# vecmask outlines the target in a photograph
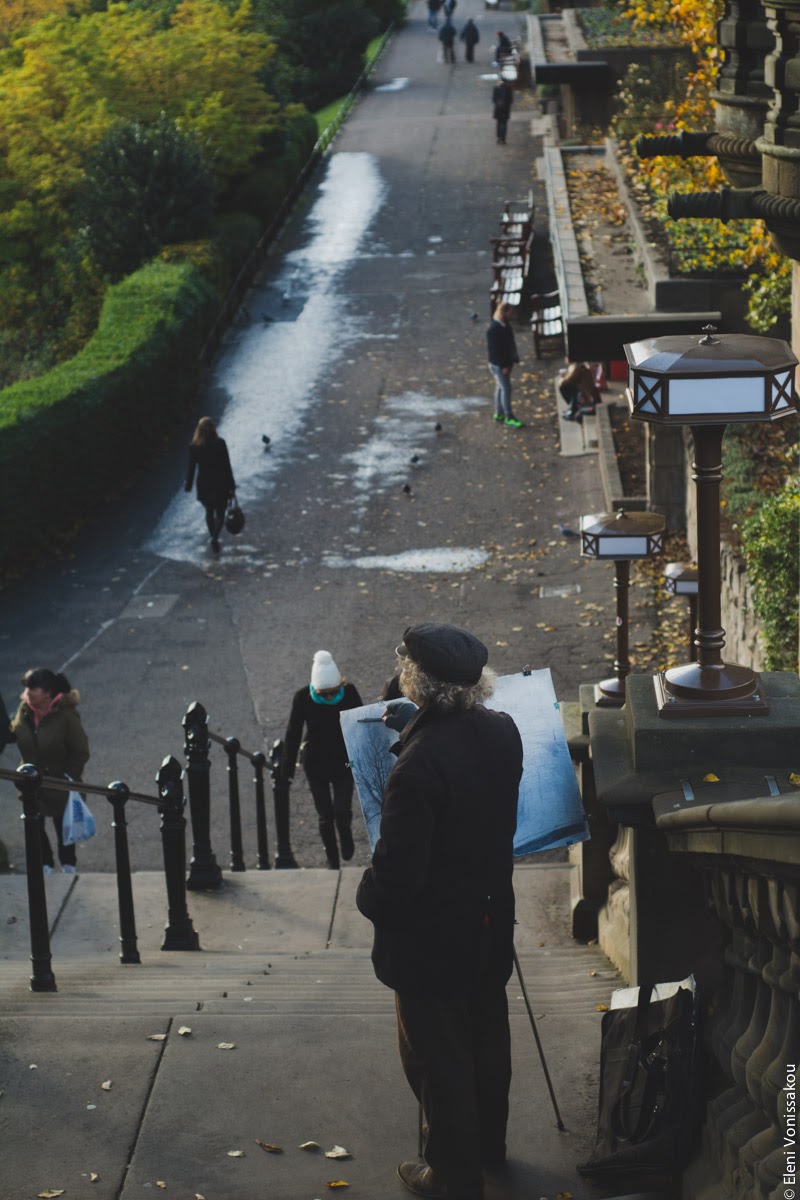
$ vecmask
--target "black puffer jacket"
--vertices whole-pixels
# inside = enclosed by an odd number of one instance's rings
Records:
[[[376,926],[372,960],[379,980],[395,990],[458,987],[477,978],[481,965],[485,917],[489,918],[491,933],[490,970],[505,981],[510,975],[513,959],[514,894],[512,880],[518,789],[522,771],[522,743],[512,717],[478,706],[470,711],[443,714],[432,708],[422,709],[401,734],[397,761],[385,789],[380,839],[357,892],[358,909]]]
[[[336,704],[324,704],[313,701],[308,685],[295,694],[285,737],[284,772],[288,778],[292,779],[305,728],[306,733],[302,759],[302,765],[306,774],[314,774],[332,778],[341,774],[347,764],[348,757],[340,725],[339,715],[342,711],[360,707],[364,704],[354,684],[345,683],[343,699]]]
[[[519,358],[513,329],[510,324],[497,320],[492,320],[487,329],[487,356],[490,364],[504,368],[509,368],[519,362]]]

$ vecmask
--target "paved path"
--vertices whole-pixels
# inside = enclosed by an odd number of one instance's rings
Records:
[[[614,643],[611,568],[581,561],[576,541],[559,530],[604,505],[595,455],[562,458],[551,380],[559,359],[536,362],[524,320],[517,329],[522,358],[516,402],[526,430],[499,429],[492,421],[484,333],[488,312],[489,246],[505,198],[536,190],[539,239],[535,271],[547,271],[544,197],[536,179],[531,98],[518,95],[505,147],[495,144],[490,102],[490,47],[499,21],[513,34],[516,15],[489,15],[465,0],[461,21],[473,11],[482,33],[475,64],[438,65],[422,2],[411,6],[409,23],[390,46],[363,101],[355,108],[229,337],[194,416],[163,458],[77,538],[63,557],[0,593],[0,691],[11,706],[22,670],[36,664],[63,666],[82,694],[82,713],[93,750],[85,778],[103,784],[118,778],[146,792],[165,753],[182,756],[181,716],[192,699],[207,705],[213,727],[254,751],[283,735],[291,696],[307,679],[313,650],[325,646],[368,700],[393,670],[393,648],[406,624],[422,619],[455,620],[485,638],[498,673],[550,666],[560,700],[576,699],[579,683],[607,677]],[[180,490],[191,423],[204,409],[214,414],[229,442],[248,522],[238,541],[227,540],[219,560],[208,554],[200,507]],[[292,797],[294,850],[302,865],[324,865],[308,790],[299,781]],[[157,869],[161,855],[153,810],[132,810],[130,833],[134,868]],[[10,785],[0,784],[0,836],[18,870],[22,853],[17,805]],[[214,754],[214,844],[221,862],[227,849],[224,755]],[[110,814],[101,808],[101,835],[79,855],[84,869],[112,869]],[[244,821],[248,862],[255,857],[254,815],[246,801]],[[633,644],[644,618],[633,603]],[[356,849],[364,862],[368,843],[359,827]]]

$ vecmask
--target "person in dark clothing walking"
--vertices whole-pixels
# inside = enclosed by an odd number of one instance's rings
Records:
[[[521,738],[512,717],[483,707],[495,684],[485,645],[468,631],[449,624],[425,623],[407,628],[399,650],[401,691],[420,708],[403,729],[394,751],[398,758],[385,787],[379,841],[357,892],[357,908],[374,924],[373,963],[377,978],[395,992],[401,1064],[422,1109],[425,1165],[406,1161],[397,1168],[400,1181],[414,1194],[433,1200],[483,1200],[483,1173],[505,1162],[511,1062],[506,986],[513,965],[513,841],[523,757]]]
[[[492,90],[493,116],[496,123],[496,135],[498,144],[506,144],[507,127],[513,102],[513,89],[506,79],[501,78]]]
[[[441,0],[427,0],[428,14],[428,27],[431,32],[436,32],[438,28],[438,14],[441,7]]]
[[[197,499],[204,506],[207,527],[211,537],[212,551],[220,551],[219,536],[224,523],[226,506],[235,491],[235,484],[226,443],[218,434],[213,420],[209,417],[202,417],[198,423],[189,448],[187,472],[184,491],[190,492],[197,471]]]
[[[479,31],[471,17],[466,23],[459,36],[465,45],[465,55],[466,61],[470,63],[474,62],[474,53],[475,47],[480,39]]]
[[[348,862],[353,856],[354,846],[351,829],[353,781],[339,719],[340,712],[362,706],[362,700],[354,685],[344,681],[329,651],[319,650],[313,656],[310,685],[299,690],[294,697],[285,737],[284,770],[287,779],[291,781],[299,754],[319,820],[319,829],[329,868],[339,869],[340,857]]]
[[[514,416],[511,404],[511,374],[514,365],[520,362],[517,350],[514,332],[510,322],[514,309],[509,303],[502,303],[496,309],[492,321],[487,328],[487,346],[489,370],[495,380],[496,385],[494,401],[494,420],[516,429],[523,428],[525,424]]]
[[[455,64],[456,60],[455,53],[455,45],[456,31],[449,16],[445,20],[439,32],[439,39],[443,48],[444,62]]]

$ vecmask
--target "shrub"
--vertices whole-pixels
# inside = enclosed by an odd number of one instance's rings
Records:
[[[798,604],[800,589],[800,476],[793,476],[779,493],[764,500],[743,527],[743,544],[757,612],[763,623],[766,654],[765,663],[767,669],[796,671],[798,666]]]
[[[164,113],[150,126],[136,120],[121,121],[111,127],[90,158],[76,205],[76,223],[101,271],[115,281],[130,273],[154,256],[163,245],[206,235],[212,222],[214,183],[198,141],[182,133]]]
[[[206,331],[220,304],[219,294],[192,265],[154,262],[107,290],[97,331],[80,353],[38,379],[18,383],[0,393],[0,560],[7,566],[52,542],[126,478],[146,465],[152,452],[192,398],[198,377],[198,357]],[[32,470],[38,483],[35,489],[29,487]]]

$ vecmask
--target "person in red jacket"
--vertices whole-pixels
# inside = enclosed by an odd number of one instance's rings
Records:
[[[434,1200],[483,1200],[483,1171],[501,1167],[505,1160],[511,1061],[506,987],[513,965],[514,890],[512,853],[523,755],[520,734],[510,715],[486,709],[481,702],[493,691],[494,675],[485,669],[489,653],[482,642],[468,631],[450,624],[424,623],[407,628],[399,648],[401,691],[420,709],[403,728],[394,751],[398,758],[384,791],[379,841],[357,892],[357,908],[374,924],[373,965],[378,979],[395,992],[401,1062],[410,1086],[422,1106],[425,1165],[407,1161],[398,1166],[399,1179],[410,1192]]]
[[[348,862],[354,855],[354,845],[351,827],[354,784],[339,720],[342,711],[363,706],[355,685],[344,680],[330,653],[320,649],[314,654],[309,685],[300,689],[294,697],[285,737],[284,770],[287,779],[292,779],[298,756],[306,777],[318,816],[320,834],[330,869],[339,869],[340,857]]]

